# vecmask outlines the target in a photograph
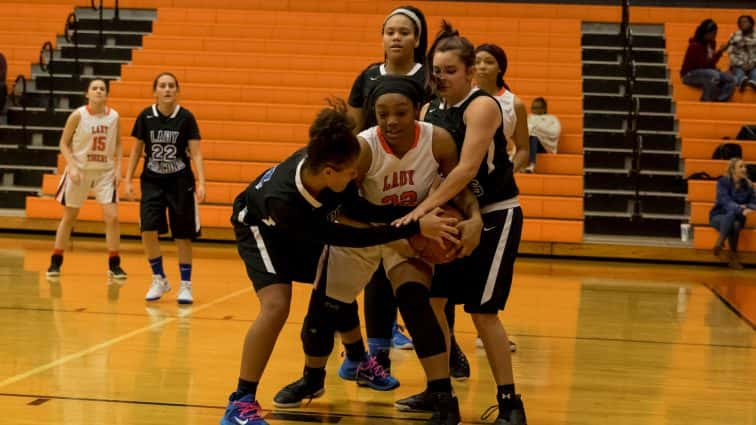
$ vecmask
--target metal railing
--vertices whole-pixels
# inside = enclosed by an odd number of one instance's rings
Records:
[[[48,108],[53,111],[54,107],[54,86],[55,81],[53,65],[54,61],[54,50],[51,42],[47,40],[43,45],[40,51],[39,59],[40,67],[43,72],[47,72],[50,78],[49,85],[49,91]]]
[[[105,43],[104,34],[104,11],[103,0],[91,0],[91,8],[99,13],[99,29],[98,46],[100,49],[104,48]],[[119,0],[114,0],[114,13],[113,22],[120,21],[120,15]]]
[[[81,71],[79,61],[79,44],[78,21],[75,13],[70,13],[67,18],[64,30],[65,40],[70,43],[74,43],[74,70],[73,74],[76,81],[80,80]]]
[[[634,191],[633,220],[640,220],[642,210],[640,193],[641,181],[641,159],[643,151],[643,140],[638,131],[638,124],[640,112],[640,103],[638,98],[634,96],[636,91],[636,65],[633,50],[633,35],[630,23],[630,0],[621,0],[622,10],[622,20],[619,34],[622,44],[621,67],[625,77],[625,86],[624,99],[627,109],[625,128],[625,146],[632,146],[632,157],[630,175]]]
[[[14,83],[13,90],[11,91],[10,98],[11,103],[15,106],[20,106],[22,109],[21,120],[23,143],[22,147],[24,148],[28,145],[29,139],[28,141],[27,118],[26,109],[28,101],[27,90],[27,79],[22,75],[18,75]]]

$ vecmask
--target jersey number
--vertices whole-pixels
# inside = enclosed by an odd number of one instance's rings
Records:
[[[151,159],[155,161],[171,161],[176,159],[177,148],[173,145],[153,144],[151,148]]]
[[[95,136],[93,137],[92,150],[95,151],[104,151],[106,146],[106,136]]]
[[[392,205],[413,206],[417,204],[417,193],[414,191],[408,191],[398,195],[397,194],[385,196],[382,200],[382,204],[387,205]]]

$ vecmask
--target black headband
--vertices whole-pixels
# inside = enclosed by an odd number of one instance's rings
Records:
[[[408,98],[416,105],[423,103],[424,99],[424,94],[423,87],[416,81],[408,77],[400,76],[394,76],[386,75],[381,77],[378,84],[371,94],[373,106],[378,98],[384,94],[393,93],[401,94]]]

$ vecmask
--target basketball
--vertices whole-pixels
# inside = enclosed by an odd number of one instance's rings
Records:
[[[455,259],[455,254],[457,247],[449,242],[443,247],[433,240],[427,238],[421,234],[416,234],[408,239],[410,246],[417,251],[420,258],[432,264],[443,264],[448,263]],[[446,205],[441,208],[444,210],[442,217],[451,217],[460,220],[464,219],[462,213],[455,207],[451,205]]]

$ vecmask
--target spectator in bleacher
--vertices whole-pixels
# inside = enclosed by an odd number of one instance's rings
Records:
[[[557,148],[559,139],[561,132],[561,125],[559,119],[555,116],[548,113],[546,100],[541,97],[534,99],[531,105],[531,112],[528,116],[527,124],[530,137],[530,143],[529,166],[525,168],[525,172],[531,173],[535,172],[536,157],[537,153],[557,153]]]
[[[729,48],[728,52],[731,72],[733,73],[736,84],[742,92],[748,84],[756,91],[756,32],[754,32],[754,17],[747,15],[743,15],[738,18],[738,24],[739,30],[732,34],[728,42]]]
[[[4,56],[0,51],[0,115],[2,115],[4,111],[4,106],[6,101],[7,91],[6,83],[7,73],[7,63]]]
[[[716,202],[710,213],[710,224],[720,232],[719,236],[713,249],[715,256],[721,256],[724,242],[727,238],[731,252],[729,260],[729,267],[736,269],[742,269],[743,267],[738,258],[737,251],[738,241],[741,230],[745,227],[746,217],[756,210],[756,195],[752,183],[747,177],[746,163],[740,158],[732,158],[728,164],[727,175],[720,177],[717,183],[717,194]]]
[[[731,74],[718,70],[716,66],[723,53],[728,47],[727,43],[716,50],[717,23],[710,19],[706,19],[697,28],[694,35],[689,41],[689,45],[686,51],[680,73],[683,83],[691,86],[704,88],[700,101],[716,101],[723,102],[729,100],[734,92],[735,86],[735,80]]]

